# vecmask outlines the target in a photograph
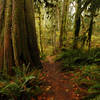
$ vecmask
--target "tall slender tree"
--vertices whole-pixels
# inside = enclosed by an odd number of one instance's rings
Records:
[[[94,18],[97,16],[96,13],[96,12],[99,8],[100,10],[100,1],[98,0],[93,0],[93,3],[92,1],[89,9],[90,14],[89,18],[90,17],[89,29],[88,34],[88,46],[90,50],[91,47],[91,40],[93,32],[93,31]]]
[[[39,9],[39,29],[40,41],[40,48],[42,55],[43,53],[43,49],[42,38],[42,34],[41,21],[41,10],[40,5],[38,11]]]
[[[61,21],[60,30],[59,43],[59,47],[62,47],[63,45],[63,38],[65,33],[66,25],[66,21],[68,10],[68,6],[69,0],[63,0],[62,6],[62,10]]]
[[[77,45],[79,34],[81,22],[80,16],[81,17],[80,15],[79,17],[79,11],[81,8],[81,0],[78,0],[77,2],[77,6],[75,18],[74,31],[74,35],[75,35],[73,48],[76,49],[77,47]]]
[[[94,0],[82,0],[84,1],[80,0],[77,0],[77,4],[76,2],[77,6],[75,17],[74,30],[74,36],[75,36],[73,44],[73,48],[76,49],[78,48],[78,41],[79,35],[81,24],[81,15],[85,8],[86,10],[87,6]]]

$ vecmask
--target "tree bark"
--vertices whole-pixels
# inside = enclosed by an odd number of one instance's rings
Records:
[[[19,66],[23,64],[26,64],[26,67],[29,63],[30,65],[30,69],[32,69],[34,65],[34,67],[41,68],[42,65],[41,64],[39,55],[39,51],[37,43],[37,39],[35,27],[34,11],[33,6],[32,0],[8,0],[4,1],[0,0],[0,8],[2,12],[0,12],[0,70],[6,71],[7,73],[11,73],[12,69],[12,66]],[[3,7],[2,5],[3,3]]]
[[[81,17],[79,13],[81,8],[81,0],[78,0],[77,2],[77,6],[75,18],[74,31],[74,37],[73,48],[76,49],[78,48],[78,39],[80,30],[81,18],[79,17]]]
[[[93,20],[94,18],[92,14],[90,21],[89,27],[88,38],[88,47],[90,50],[91,46],[91,39],[93,31]]]
[[[80,30],[81,18],[81,14],[84,10],[85,9],[86,9],[88,5],[93,1],[91,0],[85,0],[87,1],[83,0],[85,1],[79,0],[77,2],[77,8],[75,18],[74,31],[74,37],[75,35],[73,43],[73,49],[77,49],[78,47],[78,39]],[[83,4],[82,6],[82,2],[86,2]]]
[[[65,30],[66,24],[66,19],[68,10],[67,6],[68,8],[68,4],[69,0],[64,0],[63,3],[62,9],[61,22],[60,30],[59,43],[59,45],[60,49],[63,45],[63,38]]]
[[[41,10],[39,6],[39,29],[40,41],[40,50],[43,55],[43,50],[42,39],[42,35],[41,22]]]

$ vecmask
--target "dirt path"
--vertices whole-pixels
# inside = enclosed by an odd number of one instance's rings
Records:
[[[74,98],[73,97],[73,85],[72,81],[71,81],[69,76],[67,75],[66,75],[60,71],[60,66],[62,65],[58,62],[54,62],[53,59],[53,57],[47,57],[48,61],[49,62],[45,62],[44,65],[44,72],[46,75],[46,80],[49,84],[47,90],[48,91],[47,94],[46,93],[48,99],[46,100],[79,100]]]

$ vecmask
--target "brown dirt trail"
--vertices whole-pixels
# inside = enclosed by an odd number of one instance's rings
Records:
[[[73,82],[71,80],[69,75],[65,75],[65,73],[61,72],[60,68],[61,64],[58,62],[54,62],[53,58],[55,57],[47,57],[48,62],[43,63],[44,67],[44,72],[46,75],[46,82],[50,83],[49,84],[47,90],[48,91],[47,94],[46,93],[48,99],[45,100],[79,100],[78,98],[76,99],[77,98],[73,98]],[[44,100],[46,99],[42,99]]]

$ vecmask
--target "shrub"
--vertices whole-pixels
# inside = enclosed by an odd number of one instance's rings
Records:
[[[81,88],[83,88],[87,90],[87,94],[89,95],[84,95],[83,98],[83,100],[89,100],[93,98],[94,98],[100,94],[100,68],[98,66],[94,65],[90,66],[84,66],[81,70],[81,71],[76,73],[75,76],[76,77],[78,78],[73,80],[78,84],[78,86]]]
[[[3,75],[4,76],[0,76],[0,79],[3,79],[1,80],[0,81],[0,85],[1,83],[0,88],[0,93],[1,97],[5,97],[4,96],[8,99],[6,100],[31,100],[31,97],[35,97],[42,93],[41,84],[42,86],[42,81],[40,76],[40,72],[42,72],[38,70],[34,70],[30,72],[28,71],[28,67],[23,66],[22,69],[19,67],[14,67],[15,75],[16,76],[11,77],[13,76],[9,76],[9,78]]]
[[[58,55],[57,56],[56,61],[62,61],[63,65],[62,69],[69,71],[67,70],[73,70],[80,66],[89,65],[95,64],[100,65],[100,48],[95,48],[97,49],[91,49],[90,51],[86,51],[81,49],[76,50],[70,49],[64,49],[64,51],[63,51]]]

